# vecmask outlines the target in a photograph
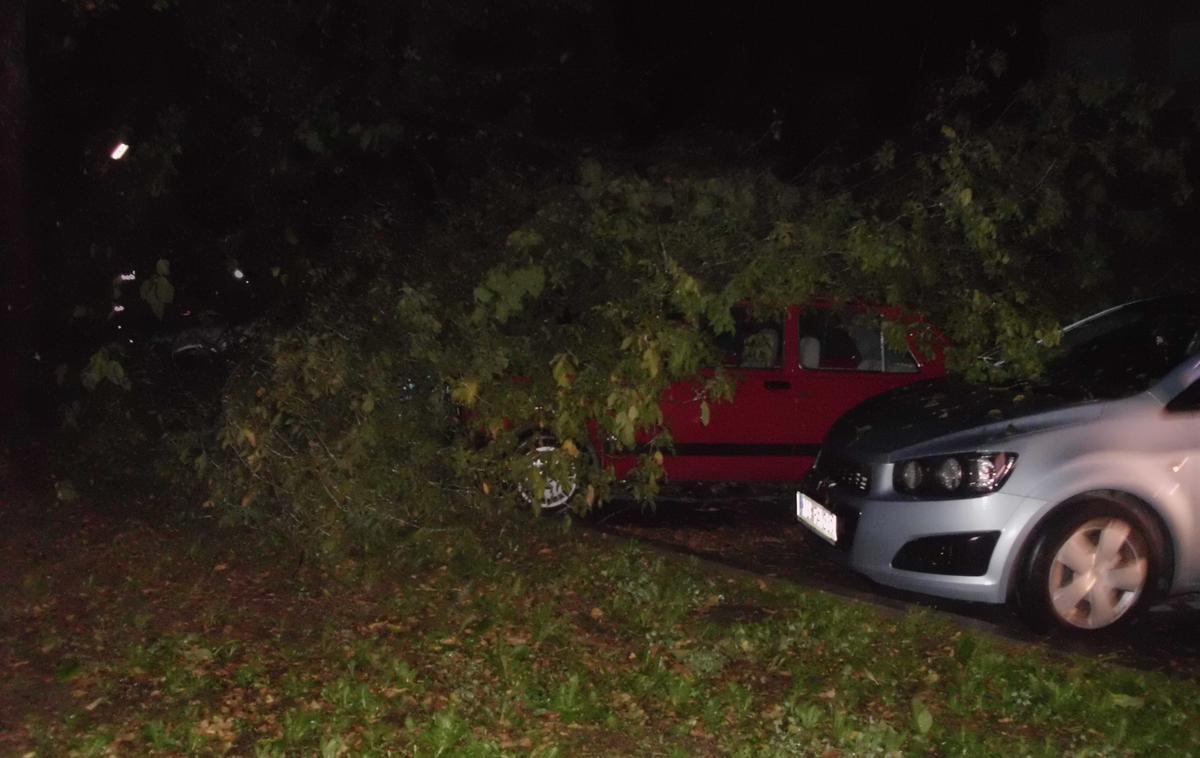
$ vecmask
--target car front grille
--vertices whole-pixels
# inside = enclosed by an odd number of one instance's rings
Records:
[[[848,488],[854,491],[864,493],[869,491],[870,482],[869,467],[832,456],[822,454],[818,467],[818,476],[829,483]]]

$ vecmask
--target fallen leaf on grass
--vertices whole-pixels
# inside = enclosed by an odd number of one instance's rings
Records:
[[[380,620],[366,625],[363,629],[367,632],[377,634],[383,632],[404,633],[408,631],[409,627],[403,624],[398,623],[386,620]]]
[[[219,715],[215,715],[211,718],[200,721],[197,725],[196,731],[203,736],[213,737],[224,743],[233,743],[237,737],[237,733],[233,719]]]

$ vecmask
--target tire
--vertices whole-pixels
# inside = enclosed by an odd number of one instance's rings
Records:
[[[1058,630],[1073,633],[1091,633],[1126,623],[1149,604],[1157,588],[1165,549],[1159,530],[1151,518],[1140,508],[1117,499],[1098,499],[1084,502],[1039,527],[1023,565],[1017,588],[1017,610],[1029,625],[1038,631]]]
[[[573,465],[569,477],[563,482],[547,475],[543,491],[536,494],[532,492],[528,483],[523,481],[518,482],[517,489],[521,498],[543,514],[553,514],[563,512],[569,509],[578,494],[578,481]],[[521,444],[521,451],[532,459],[532,467],[543,471],[560,448],[557,440],[549,435],[536,433],[527,437]]]

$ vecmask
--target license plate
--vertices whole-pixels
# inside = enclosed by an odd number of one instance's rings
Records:
[[[796,515],[799,520],[820,536],[831,543],[836,544],[837,540],[837,517],[835,513],[798,491],[796,497]]]

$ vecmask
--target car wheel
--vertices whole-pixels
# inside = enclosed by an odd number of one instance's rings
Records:
[[[573,465],[567,477],[558,478],[546,473],[542,492],[533,492],[528,482],[519,482],[517,489],[522,499],[545,514],[557,513],[568,509],[578,492],[577,477]],[[532,466],[538,470],[545,472],[550,464],[552,457],[559,451],[559,444],[552,436],[541,434],[532,434],[521,445],[522,452],[531,458]]]
[[[1027,557],[1018,592],[1018,609],[1027,622],[1040,631],[1056,628],[1073,632],[1088,632],[1108,628],[1127,621],[1148,604],[1157,582],[1159,557],[1164,553],[1157,528],[1141,510],[1116,500],[1090,501],[1041,528]]]

